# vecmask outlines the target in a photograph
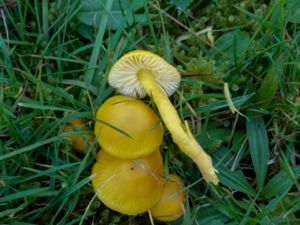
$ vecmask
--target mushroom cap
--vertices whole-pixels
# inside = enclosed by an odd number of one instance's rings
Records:
[[[85,123],[83,120],[79,119],[72,119],[74,120],[70,120],[64,128],[64,132],[79,131],[84,132],[86,133],[73,135],[67,137],[72,143],[72,147],[76,150],[82,153],[84,153],[86,150],[88,146],[93,144],[94,138],[93,134],[89,133],[86,132],[90,131],[85,127]]]
[[[164,59],[157,55],[151,52],[143,50],[135,50],[131,51],[123,56],[115,63],[111,69],[108,77],[108,81],[111,86],[115,88],[124,95],[131,96],[138,98],[142,98],[146,96],[146,93],[144,89],[141,85],[138,79],[137,74],[139,70],[144,69],[151,71],[155,79],[162,88],[168,97],[173,94],[179,85],[181,77],[176,68],[169,64]]]
[[[131,215],[135,215],[146,211],[158,202],[161,196],[163,187],[163,166],[162,157],[160,151],[158,150],[151,154],[145,157],[137,159],[122,159],[116,158],[101,150],[97,156],[97,161],[94,165],[92,171],[93,176],[92,184],[97,196],[107,207],[124,214]]]
[[[94,132],[100,146],[105,149],[108,153],[116,157],[126,159],[138,158],[149,154],[156,150],[161,145],[163,138],[163,126],[159,119],[148,105],[141,101],[131,97],[123,96],[114,96],[105,101],[101,107],[97,110]]]
[[[179,177],[175,175],[170,175],[170,176],[167,180],[166,178],[166,182],[164,185],[163,192],[160,201],[153,207],[150,210],[153,217],[161,221],[165,221],[166,222],[175,220],[182,216],[184,212],[185,192],[183,192],[183,185]]]

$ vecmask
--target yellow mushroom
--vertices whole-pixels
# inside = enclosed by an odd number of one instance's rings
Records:
[[[163,177],[163,166],[162,157],[159,150],[158,150],[147,156],[137,159],[122,159],[116,158],[101,150],[97,156],[97,161],[94,165],[92,171],[93,178],[92,180],[92,184],[98,198],[108,207],[123,214],[132,215],[142,213],[146,211],[157,203],[161,197],[163,186],[162,175]]]
[[[153,53],[142,50],[135,50],[126,54],[117,61],[113,66],[109,74],[108,81],[111,86],[117,88],[122,94],[142,98],[147,94],[152,97],[158,109],[162,119],[167,128],[170,132],[174,141],[184,153],[188,155],[197,165],[206,181],[218,184],[218,179],[215,168],[213,167],[211,158],[202,148],[193,136],[189,129],[187,123],[183,123],[180,119],[168,96],[172,95],[180,83],[180,75],[174,67],[167,63],[164,59]]]
[[[97,138],[99,145],[112,155],[119,158],[138,158],[149,154],[158,149],[162,142],[163,138],[163,127],[159,119],[148,105],[141,101],[131,97],[123,96],[114,96],[105,101],[101,107],[98,110],[96,114],[96,119],[94,133]]]
[[[169,176],[164,185],[163,192],[160,200],[155,206],[150,209],[150,211],[153,217],[161,221],[166,221],[164,222],[172,221],[176,220],[184,214],[185,197],[185,193],[183,190],[184,187],[179,177],[173,174]]]
[[[79,135],[79,134],[68,136],[68,138],[72,143],[72,147],[76,150],[82,153],[84,153],[87,149],[88,145],[92,145],[94,140],[94,136],[93,135],[88,133],[89,129],[85,127],[86,123],[83,120],[79,119],[72,119],[74,120],[70,120],[64,128],[64,132],[81,131],[87,133],[83,134]]]

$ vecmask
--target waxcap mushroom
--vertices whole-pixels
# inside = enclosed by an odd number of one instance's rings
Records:
[[[145,93],[152,98],[157,107],[163,122],[172,135],[173,140],[184,153],[196,163],[206,181],[217,185],[219,181],[217,175],[217,171],[214,167],[210,156],[206,153],[190,131],[187,121],[182,122],[176,110],[169,99],[167,95],[174,92],[173,88],[177,87],[180,80],[178,73],[175,73],[175,68],[166,63],[165,64],[170,66],[164,66],[161,63],[163,59],[150,52],[139,50],[137,51],[132,51],[120,58],[112,68],[108,78],[110,85],[118,89],[121,93],[137,97],[143,97]],[[164,82],[170,82],[170,86],[172,89],[167,88],[167,83]],[[165,75],[166,79],[163,78]]]
[[[97,161],[94,165],[92,171],[93,178],[92,180],[92,184],[98,198],[108,207],[123,214],[131,215],[135,215],[146,211],[157,203],[161,197],[163,186],[163,166],[162,157],[160,151],[158,150],[145,157],[133,160],[134,159],[121,159],[113,157],[101,149],[97,156]]]
[[[166,182],[164,184],[163,192],[160,201],[150,209],[152,216],[158,220],[166,222],[175,220],[182,216],[184,214],[185,196],[184,188],[183,184],[181,180],[178,176],[174,174],[170,174],[168,178],[166,178]]]
[[[94,140],[94,136],[92,133],[88,133],[89,131],[90,130],[86,127],[86,123],[81,119],[77,118],[76,119],[70,120],[64,127],[64,132],[68,132],[77,131],[84,132],[83,134],[79,134],[73,135],[67,137],[72,143],[72,147],[79,152],[83,153],[87,151],[88,146],[93,144]]]
[[[157,150],[161,144],[163,139],[163,127],[159,119],[148,105],[141,101],[131,97],[123,96],[115,96],[106,100],[96,113],[96,119],[94,133],[100,146],[105,149],[108,153],[118,158],[131,159],[145,156]]]
[[[119,59],[113,66],[110,71],[108,79],[109,84],[117,89],[121,93],[124,95],[142,98],[146,96],[146,93],[144,89],[141,85],[137,76],[138,71],[141,69],[146,69],[151,71],[154,75],[155,79],[160,85],[164,91],[168,96],[172,95],[178,87],[181,79],[180,75],[174,67],[166,62],[163,58],[151,52],[142,50],[135,50],[126,54]]]

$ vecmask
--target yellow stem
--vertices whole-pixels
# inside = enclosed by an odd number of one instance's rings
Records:
[[[216,185],[219,181],[217,176],[216,171],[212,164],[212,161],[210,157],[202,148],[195,139],[191,133],[187,124],[188,123],[183,124],[180,119],[175,109],[169,99],[154,78],[151,72],[147,70],[140,70],[138,73],[138,78],[146,93],[152,97],[158,109],[162,119],[165,125],[170,132],[172,136],[174,142],[178,145],[181,150],[195,162],[199,168],[204,178],[207,182],[211,182]]]

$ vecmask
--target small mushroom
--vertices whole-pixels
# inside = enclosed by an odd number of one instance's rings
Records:
[[[184,187],[180,179],[177,175],[172,174],[166,179],[166,183],[164,185],[163,192],[160,200],[155,206],[150,209],[152,216],[158,220],[166,222],[173,221],[177,219],[183,215],[184,214],[185,196],[185,192],[183,191]]]
[[[97,161],[94,165],[92,171],[93,178],[92,180],[92,184],[97,196],[107,207],[124,214],[131,215],[135,215],[146,211],[157,203],[161,197],[163,186],[162,178],[163,174],[163,166],[162,157],[159,150],[158,150],[147,156],[137,159],[122,159],[116,158],[101,150],[97,156]]]
[[[76,150],[82,153],[83,153],[86,151],[89,144],[92,145],[94,141],[94,137],[92,133],[88,133],[89,131],[90,130],[85,127],[86,123],[83,120],[79,119],[75,119],[71,120],[66,124],[64,128],[64,132],[68,132],[77,131],[84,132],[84,134],[79,135],[79,134],[68,136],[68,138],[72,143],[72,147]]]
[[[167,128],[170,132],[174,141],[184,153],[188,155],[197,165],[200,169],[204,178],[207,182],[218,183],[218,179],[215,168],[213,167],[211,158],[201,147],[193,136],[187,124],[182,122],[179,117],[176,110],[173,106],[168,97],[174,93],[180,82],[180,75],[174,67],[167,63],[164,59],[153,53],[142,50],[135,50],[126,54],[117,61],[111,69],[108,79],[109,84],[125,95],[141,98],[147,94],[152,97],[157,107],[163,121]]]
[[[119,158],[125,158],[129,159],[142,157],[150,154],[157,149],[161,145],[163,138],[163,127],[159,119],[148,105],[141,101],[131,97],[123,96],[115,96],[106,100],[96,113],[96,119],[94,133],[97,138],[99,145],[112,155]]]

